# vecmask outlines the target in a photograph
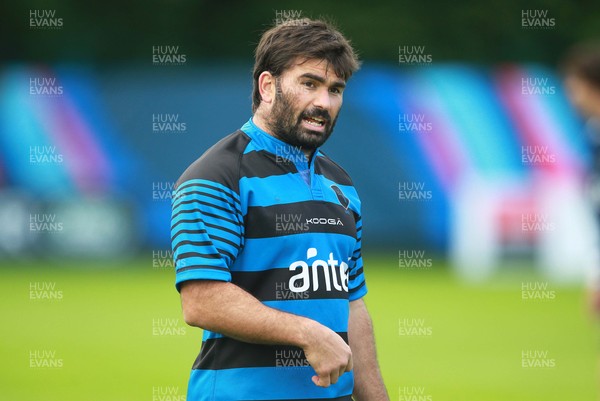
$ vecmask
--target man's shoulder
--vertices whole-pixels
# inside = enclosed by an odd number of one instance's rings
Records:
[[[315,161],[315,173],[322,175],[327,178],[336,183],[342,185],[353,186],[352,180],[349,174],[339,164],[334,161],[327,155],[321,151]]]
[[[195,161],[188,167],[177,181],[176,187],[185,182],[192,180],[206,180],[218,183],[231,189],[238,192],[238,185],[241,156],[251,139],[242,130],[238,130],[223,138],[207,150]]]

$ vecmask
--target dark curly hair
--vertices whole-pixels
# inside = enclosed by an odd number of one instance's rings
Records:
[[[302,18],[304,19],[289,20],[275,26],[264,32],[255,51],[255,62],[253,70],[253,82],[252,111],[255,112],[261,102],[261,98],[258,86],[258,80],[261,73],[268,70],[274,77],[280,76],[292,63],[298,57],[313,59],[325,60],[330,64],[337,75],[346,81],[350,78],[353,73],[359,69],[360,65],[358,58],[349,41],[331,24],[325,21]]]

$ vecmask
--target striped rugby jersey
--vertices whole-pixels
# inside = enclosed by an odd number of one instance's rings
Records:
[[[300,149],[293,147],[261,130],[250,119],[241,129],[220,140],[186,170],[178,181],[173,195],[171,232],[176,270],[176,287],[186,280],[222,280],[236,284],[270,307],[316,320],[338,333],[347,341],[349,302],[360,298],[366,294],[361,253],[361,235],[362,227],[359,198],[350,178],[344,170],[318,150],[309,164]],[[248,344],[205,329],[200,353],[193,365],[188,388],[188,401],[223,400],[350,400],[353,389],[353,372],[344,373],[336,384],[326,388],[317,387],[310,381],[315,372],[309,365],[302,350],[293,346]]]

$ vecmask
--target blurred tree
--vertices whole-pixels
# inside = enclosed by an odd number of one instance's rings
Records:
[[[383,0],[364,2],[360,1],[294,0],[283,2],[274,0],[246,1],[237,0],[221,1],[186,0],[122,1],[83,2],[74,0],[12,0],[0,4],[2,48],[0,54],[1,60],[37,62],[86,62],[98,64],[118,62],[150,62],[153,45],[177,45],[192,63],[209,61],[213,59],[249,59],[261,31],[274,22],[277,11],[290,10],[300,11],[303,16],[314,17],[324,16],[337,22],[342,31],[352,39],[363,58],[397,62],[399,45],[424,45],[435,61],[462,60],[484,63],[495,63],[507,61],[535,61],[553,64],[569,45],[598,34],[600,23],[600,3],[591,1],[529,0],[511,0],[484,3],[474,0],[449,2],[442,0],[414,1]],[[56,30],[31,29],[29,25],[29,10],[55,10],[57,17],[63,18],[64,26]],[[552,29],[526,29],[521,26],[522,10],[542,10],[557,22]]]

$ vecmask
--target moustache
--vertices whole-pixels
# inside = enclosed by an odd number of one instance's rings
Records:
[[[319,109],[314,109],[307,111],[303,111],[299,117],[299,121],[300,121],[304,118],[320,118],[324,120],[326,124],[330,124],[331,120],[331,116],[327,110]]]

